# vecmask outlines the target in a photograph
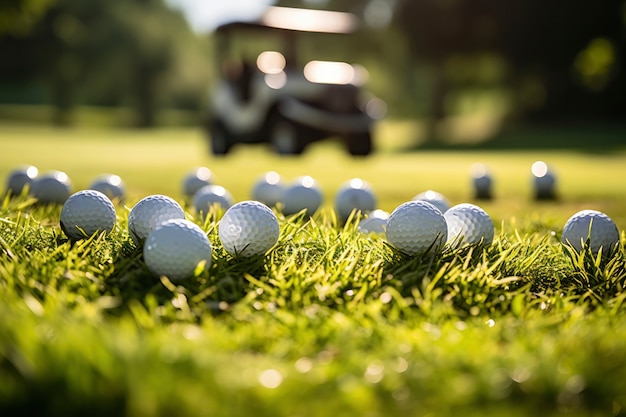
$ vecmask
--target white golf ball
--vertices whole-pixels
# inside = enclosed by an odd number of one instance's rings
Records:
[[[29,165],[22,165],[11,171],[8,176],[6,182],[6,192],[16,196],[21,194],[25,187],[31,187],[33,182],[38,174],[38,170],[35,166]]]
[[[193,197],[193,205],[197,213],[201,214],[203,216],[207,215],[211,207],[215,204],[219,205],[223,209],[227,209],[232,206],[234,201],[232,195],[224,187],[217,185],[206,185],[198,190]]]
[[[594,210],[582,210],[570,217],[563,228],[562,237],[562,243],[571,245],[578,252],[582,251],[587,242],[593,254],[597,254],[601,247],[604,253],[606,253],[614,248],[620,241],[620,234],[616,225],[610,217],[602,212]]]
[[[490,199],[493,197],[492,186],[493,183],[492,178],[486,165],[480,163],[472,164],[471,171],[472,183],[474,190],[474,197],[478,199]]]
[[[495,230],[494,225],[492,220],[486,211],[480,207],[470,203],[462,203],[449,208],[444,214],[448,229],[447,242],[454,248],[464,245],[475,245],[481,243],[484,245],[490,245],[493,241]]]
[[[305,209],[308,216],[312,216],[319,208],[323,201],[323,195],[319,186],[316,180],[309,176],[301,176],[284,189],[282,200],[283,206],[283,213],[286,215],[293,215]]]
[[[544,161],[537,161],[532,164],[531,169],[532,174],[533,186],[535,193],[535,198],[540,199],[553,199],[556,195],[556,178],[554,173]]]
[[[281,179],[280,175],[274,171],[270,171],[261,176],[253,185],[252,190],[252,199],[263,203],[271,207],[276,206],[276,204],[282,200],[282,196],[285,186]]]
[[[431,190],[427,190],[416,195],[413,199],[414,200],[426,201],[434,205],[443,213],[448,209],[449,209],[451,205],[448,199],[442,194],[436,191]]]
[[[72,193],[71,186],[71,182],[67,174],[61,171],[53,170],[36,177],[32,183],[31,190],[31,194],[41,203],[54,203],[63,204]]]
[[[76,240],[91,236],[96,233],[103,232],[110,233],[116,222],[116,213],[114,205],[106,195],[98,191],[92,190],[82,190],[71,195],[64,203],[60,215],[60,224],[63,231],[68,238]]]
[[[164,275],[173,281],[179,281],[193,276],[200,263],[204,262],[204,270],[208,269],[212,262],[212,247],[206,234],[197,224],[185,219],[172,219],[158,225],[148,236],[143,248],[144,261],[149,270],[156,275],[160,276]]]
[[[345,222],[354,210],[363,214],[375,210],[377,202],[373,189],[368,183],[358,178],[354,178],[342,185],[335,196],[335,209],[340,219]]]
[[[279,236],[279,225],[277,217],[269,207],[262,203],[255,201],[244,201],[235,204],[228,209],[220,221],[218,227],[219,237],[226,251],[234,256],[240,256],[247,257],[265,253],[276,244]]]
[[[370,212],[363,218],[359,222],[358,227],[358,231],[365,234],[375,233],[376,234],[384,234],[387,223],[389,217],[389,213],[381,209],[377,209]]]
[[[213,173],[209,168],[205,167],[197,167],[191,171],[186,174],[183,179],[182,187],[184,196],[189,197],[193,197],[198,190],[204,186],[213,184]]]
[[[185,214],[180,204],[170,197],[157,194],[148,196],[140,200],[131,210],[128,217],[128,226],[129,232],[133,241],[136,245],[142,245],[147,238],[151,231],[164,222],[171,219],[185,219]]]
[[[94,179],[89,186],[88,189],[99,191],[106,195],[110,199],[115,202],[123,202],[125,199],[125,185],[122,179],[118,175],[110,174],[102,174]]]
[[[442,247],[447,237],[447,223],[440,209],[428,202],[423,200],[413,200],[402,204],[395,209],[390,215],[387,222],[386,231],[387,241],[397,249],[410,255],[423,253],[430,249],[434,251],[439,251]]]

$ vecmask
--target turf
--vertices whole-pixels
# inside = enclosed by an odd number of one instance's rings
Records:
[[[60,206],[41,206],[27,197],[5,199],[0,210],[0,398],[1,414],[60,415],[199,416],[270,415],[274,416],[527,415],[621,415],[626,402],[626,323],[623,319],[626,268],[623,244],[604,257],[570,251],[558,242],[564,221],[579,208],[604,210],[618,223],[624,243],[626,186],[619,182],[626,155],[571,152],[432,151],[401,154],[388,147],[368,159],[352,160],[335,144],[319,144],[302,158],[278,158],[259,146],[237,148],[232,156],[220,159],[209,157],[201,135],[196,130],[121,131],[80,129],[64,130],[7,126],[0,128],[4,147],[0,159],[3,175],[20,162],[68,172],[78,190],[103,171],[116,173],[126,181],[130,193],[126,206],[117,206],[118,220],[112,233],[73,243],[67,240],[58,225]],[[496,178],[496,199],[479,203],[496,222],[496,237],[492,246],[464,248],[410,258],[393,249],[382,236],[359,234],[354,219],[339,225],[332,209],[332,195],[348,178],[361,177],[374,185],[382,209],[390,210],[428,187],[443,192],[453,202],[472,201],[468,173],[471,162],[487,162]],[[202,221],[185,203],[180,191],[182,176],[194,166],[207,165],[238,200],[249,198],[251,182],[261,173],[272,168],[288,179],[308,173],[318,179],[326,196],[325,206],[312,218],[279,215],[281,231],[277,245],[265,255],[248,259],[233,258],[222,249],[217,234],[220,209]],[[180,284],[150,274],[127,232],[128,210],[140,197],[153,193],[167,194],[184,203],[188,217],[205,229],[214,248],[211,268]],[[559,173],[559,200],[539,203],[532,201],[528,167],[535,159],[546,159]]]

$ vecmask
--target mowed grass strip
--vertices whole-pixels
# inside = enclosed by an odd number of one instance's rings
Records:
[[[399,155],[384,152],[367,160],[350,160],[332,145],[318,147],[301,159],[276,157],[258,147],[238,150],[231,158],[213,159],[206,154],[167,157],[175,149],[193,149],[197,144],[191,131],[178,143],[168,132],[163,138],[129,134],[134,144],[118,139],[115,152],[153,142],[155,167],[146,162],[148,151],[135,155],[144,171],[127,168],[126,182],[138,184],[127,207],[118,206],[118,222],[112,233],[71,244],[59,229],[59,206],[43,207],[26,198],[4,199],[0,214],[0,324],[0,408],[3,414],[185,416],[277,415],[282,416],[357,415],[529,415],[618,415],[626,404],[626,325],[622,318],[626,271],[623,245],[605,259],[571,252],[560,244],[560,229],[573,208],[588,203],[624,209],[618,184],[605,198],[591,185],[562,192],[560,201],[535,204],[527,188],[515,195],[506,191],[488,205],[497,225],[496,241],[488,248],[473,247],[410,258],[392,249],[382,236],[359,234],[354,221],[339,225],[329,200],[311,220],[301,215],[279,218],[282,233],[276,246],[267,255],[246,259],[233,258],[222,249],[217,233],[220,209],[202,220],[187,206],[188,216],[205,230],[214,247],[211,269],[179,284],[150,274],[127,232],[128,207],[145,193],[160,192],[181,199],[179,177],[194,165],[208,165],[241,196],[248,192],[249,180],[271,166],[290,177],[300,172],[323,178],[328,196],[343,179],[358,176],[372,182],[380,193],[380,206],[392,210],[396,200],[409,199],[430,181],[438,181],[452,200],[466,200],[470,189],[457,178],[467,175],[468,154],[438,153]],[[79,146],[77,136],[58,140],[57,144],[99,149],[98,157],[71,158],[53,153],[22,162],[65,170],[79,183],[92,173],[103,171],[110,155],[105,136],[98,132]],[[510,167],[526,167],[517,184],[527,184],[526,156],[502,154]],[[613,156],[606,156],[593,175],[611,174]],[[448,183],[427,172],[443,172],[442,166],[465,166],[451,171]],[[132,158],[121,151],[119,169]],[[586,156],[570,154],[572,167]],[[388,174],[389,186],[384,181],[373,173]],[[375,167],[369,178],[363,175],[369,167]]]

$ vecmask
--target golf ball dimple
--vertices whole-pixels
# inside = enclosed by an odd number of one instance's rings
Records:
[[[6,192],[16,196],[21,194],[26,187],[31,187],[38,174],[38,170],[35,166],[29,165],[22,165],[11,171],[7,177],[6,184]]]
[[[620,235],[617,226],[609,216],[602,212],[594,210],[583,210],[576,213],[568,219],[563,229],[562,236],[562,243],[570,245],[577,251],[581,252],[587,243],[593,254],[597,254],[601,248],[604,253],[606,253],[614,248],[620,242]]]
[[[197,213],[201,214],[206,217],[211,207],[216,204],[222,207],[220,208],[227,209],[233,205],[234,200],[231,194],[224,187],[217,185],[206,185],[198,190],[194,195],[193,200],[193,205]]]
[[[76,240],[91,236],[96,233],[101,232],[110,233],[116,222],[116,213],[114,205],[106,195],[98,191],[92,190],[82,190],[71,195],[64,203],[60,215],[60,220],[61,228],[68,238]]]
[[[381,209],[377,209],[370,212],[363,218],[359,222],[358,227],[358,231],[365,234],[375,233],[376,234],[384,234],[388,219],[389,213]]]
[[[159,276],[166,276],[173,281],[180,281],[192,277],[201,262],[204,262],[204,270],[208,269],[212,262],[212,247],[206,234],[197,224],[185,219],[172,219],[158,225],[148,236],[143,247],[143,255],[145,264],[152,273]]]
[[[110,199],[115,202],[123,202],[125,199],[125,184],[119,175],[109,174],[103,174],[93,179],[88,188],[92,190],[100,191]]]
[[[240,256],[247,257],[262,254],[266,252],[275,245],[278,240],[280,230],[278,220],[273,211],[263,203],[255,201],[244,201],[235,204],[228,209],[220,221],[218,227],[218,231],[219,237],[226,251],[233,256]]]
[[[432,204],[436,207],[443,213],[448,209],[449,209],[451,205],[448,199],[442,194],[436,191],[430,190],[422,192],[415,196],[412,200],[417,200],[426,201]]]
[[[252,200],[261,202],[271,207],[273,207],[282,200],[282,196],[285,186],[279,174],[273,171],[269,171],[256,180],[252,188]]]
[[[136,245],[142,245],[147,238],[151,231],[164,222],[171,219],[185,219],[185,214],[180,204],[170,197],[157,194],[148,196],[140,200],[131,210],[128,217],[128,226],[129,232],[133,241]]]
[[[284,190],[282,200],[283,207],[282,207],[284,215],[293,215],[305,209],[308,216],[312,216],[319,208],[323,201],[323,195],[319,186],[316,180],[309,176],[301,176],[293,182]]]
[[[340,219],[345,222],[354,210],[364,214],[375,209],[377,202],[376,197],[372,188],[368,183],[358,178],[354,178],[342,185],[335,196],[335,209]]]
[[[54,170],[45,173],[35,178],[32,183],[31,190],[31,194],[41,203],[63,204],[72,193],[72,192],[70,179],[66,173],[58,170]]]
[[[481,243],[484,245],[490,245],[493,240],[495,231],[493,221],[486,211],[480,207],[470,203],[461,203],[450,208],[444,214],[448,229],[447,242],[451,247],[455,248],[464,245],[475,245]]]
[[[187,173],[184,177],[182,187],[184,196],[191,198],[201,188],[207,185],[211,185],[213,182],[213,173],[209,168],[205,167],[198,167]]]
[[[402,204],[395,209],[389,216],[386,227],[386,237],[388,242],[397,249],[410,255],[414,255],[424,253],[430,249],[434,251],[439,251],[442,247],[447,237],[447,224],[441,210],[428,201],[420,200],[413,200]]]

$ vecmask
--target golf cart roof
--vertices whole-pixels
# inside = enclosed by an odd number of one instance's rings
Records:
[[[304,32],[333,33],[351,33],[357,30],[358,21],[355,15],[345,12],[272,6],[269,6],[261,16],[254,20],[246,21],[236,21],[227,23],[220,26],[216,29],[219,32],[227,31],[238,28],[251,27]]]

